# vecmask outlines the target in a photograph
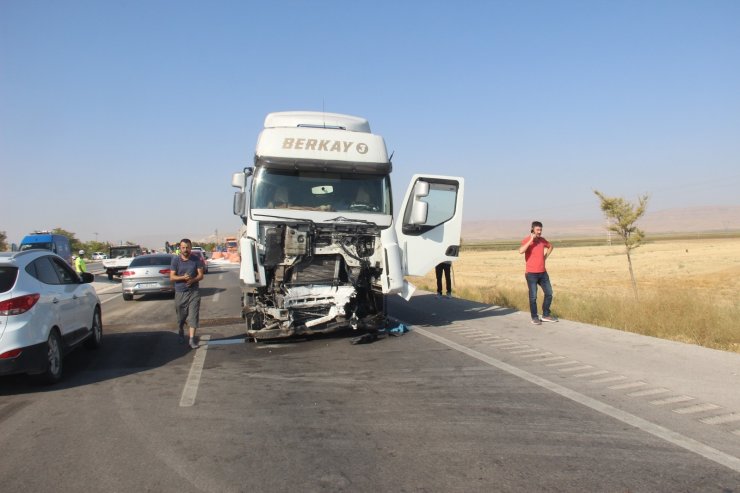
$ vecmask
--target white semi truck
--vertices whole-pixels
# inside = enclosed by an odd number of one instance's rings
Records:
[[[398,212],[394,219],[390,175],[392,167],[383,137],[372,133],[367,119],[353,116],[319,112],[280,112],[268,114],[257,142],[253,166],[232,175],[232,185],[238,188],[234,198],[234,213],[242,218],[239,242],[242,310],[248,336],[256,340],[330,332],[349,327],[373,332],[386,329],[386,296],[397,293],[409,300],[414,288],[403,276],[423,276],[440,262],[456,260],[458,256],[463,208],[464,181],[461,177],[414,175]]]

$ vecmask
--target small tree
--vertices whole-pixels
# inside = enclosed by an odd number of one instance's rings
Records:
[[[5,231],[0,231],[0,251],[5,251],[9,250],[9,248],[7,242],[7,235]]]
[[[621,198],[608,197],[596,190],[593,191],[599,198],[601,203],[600,207],[610,224],[607,229],[619,235],[624,242],[635,299],[638,299],[638,292],[630,255],[631,250],[640,246],[644,237],[644,232],[635,225],[638,219],[644,215],[646,209],[649,196],[646,194],[638,197],[638,204],[633,204]]]

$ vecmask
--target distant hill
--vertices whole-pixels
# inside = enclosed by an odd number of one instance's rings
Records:
[[[638,226],[648,234],[713,232],[720,231],[740,231],[740,206],[676,208],[652,212],[648,211],[642,219],[638,221]],[[531,219],[514,220],[498,220],[463,221],[462,241],[473,241],[515,239],[523,238],[527,233]],[[545,236],[549,238],[566,237],[595,236],[605,234],[605,219],[598,220],[547,220],[543,218]]]

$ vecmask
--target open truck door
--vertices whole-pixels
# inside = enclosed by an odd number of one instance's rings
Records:
[[[456,260],[459,256],[463,210],[464,180],[460,177],[455,177],[428,175],[414,175],[404,198],[395,227],[399,245],[402,252],[403,275],[421,276],[425,275],[440,262]]]

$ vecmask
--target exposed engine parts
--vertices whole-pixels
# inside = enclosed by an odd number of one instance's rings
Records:
[[[379,284],[380,269],[375,259],[379,233],[374,225],[334,225],[321,227],[311,223],[288,224],[284,223],[262,223],[260,236],[265,240],[258,248],[265,268],[266,286],[248,291],[245,296],[243,313],[247,321],[249,335],[256,338],[274,338],[306,333],[330,332],[340,326],[373,330],[384,325],[384,300]]]

